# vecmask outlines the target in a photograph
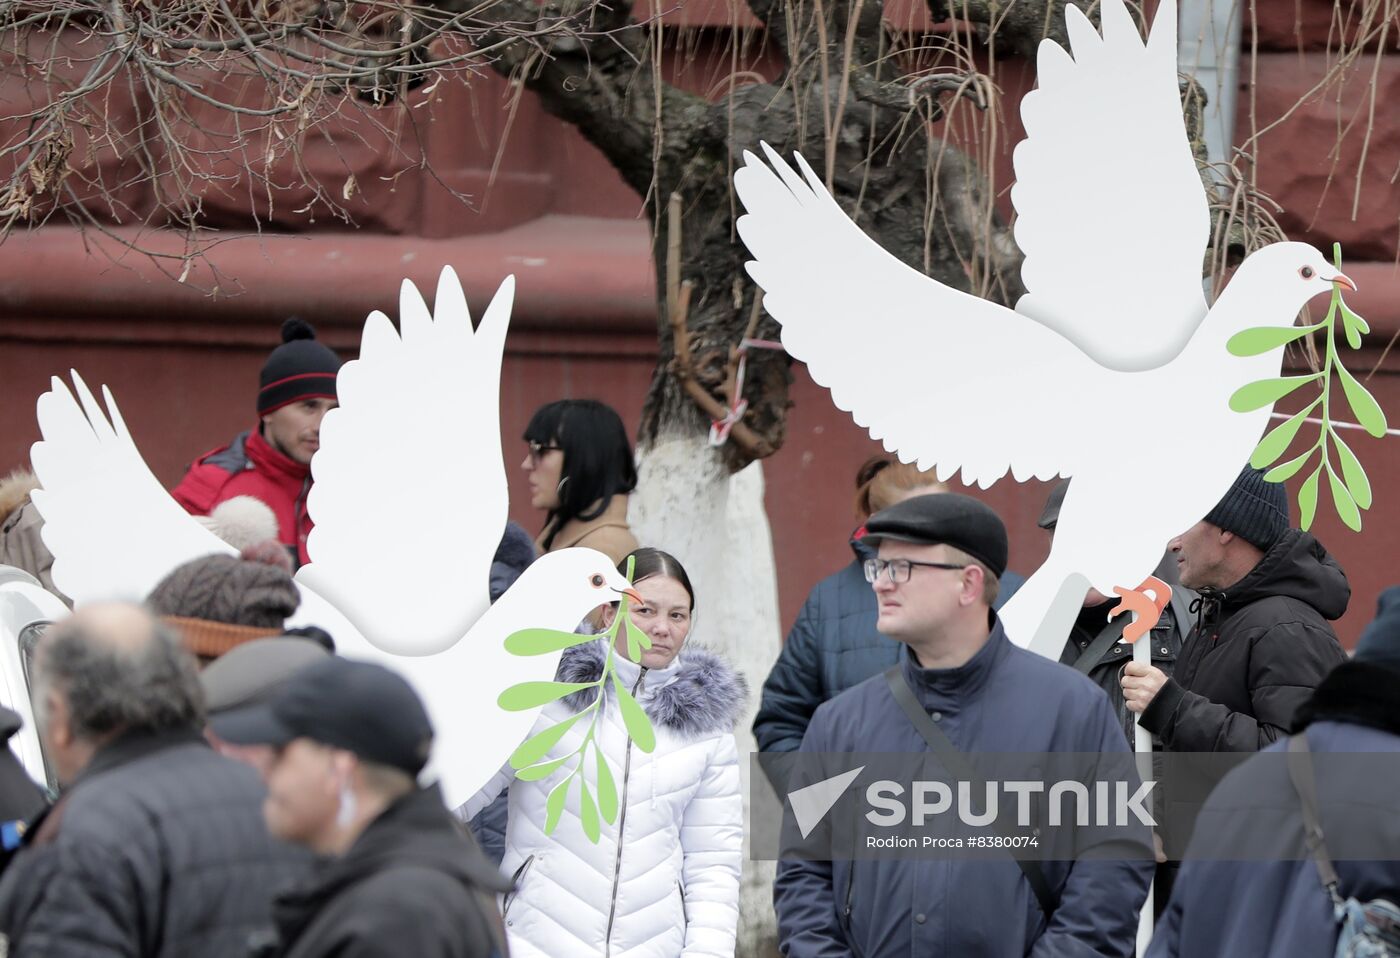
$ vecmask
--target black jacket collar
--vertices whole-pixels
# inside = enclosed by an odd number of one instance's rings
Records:
[[[1294,719],[1294,732],[1300,731],[1313,722],[1331,720],[1367,726],[1400,735],[1400,676],[1400,670],[1370,662],[1352,660],[1339,665],[1323,680],[1310,698],[1298,710]]]
[[[131,731],[122,733],[99,748],[88,764],[76,778],[70,788],[99,774],[131,763],[157,752],[181,746],[196,744],[208,747],[203,735],[193,726],[151,732],[147,731]]]

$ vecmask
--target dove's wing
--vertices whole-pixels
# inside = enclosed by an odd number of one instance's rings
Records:
[[[1105,378],[1117,376],[1097,365],[1063,337],[1023,315],[940,284],[899,261],[862,232],[839,207],[801,156],[796,157],[806,182],[765,144],[772,169],[749,152],[733,182],[747,212],[736,225],[753,258],[747,271],[765,293],[764,306],[782,325],[782,343],[792,356],[806,363],[813,380],[831,390],[833,401],[900,458],[926,468],[936,465],[941,479],[962,468],[963,480],[989,486],[1010,468],[1017,480],[1072,474],[1082,451],[1102,439],[1086,425]]]
[[[124,599],[141,602],[166,573],[185,561],[215,553],[236,554],[234,550],[195,520],[168,494],[144,462],[131,437],[109,390],[103,386],[106,415],[78,373],[71,373],[78,398],[56,376],[36,405],[42,439],[31,448],[31,462],[42,487],[30,495],[44,520],[41,536],[54,557],[52,573],[56,588],[78,603],[106,599]]]
[[[1051,40],[1042,41],[1037,55],[1038,87],[1022,99],[1021,114],[1027,135],[1012,155],[1017,179],[1010,195],[1018,214],[1013,233],[1025,257],[1021,273],[1027,291],[1015,308],[1067,336],[1086,353],[1111,369],[1138,370],[1160,366],[1178,354],[1207,312],[1202,286],[1202,265],[1210,228],[1207,199],[1186,135],[1178,87],[1175,2],[1161,2],[1146,45],[1121,0],[1105,0],[1102,6],[1103,37],[1076,7],[1065,10],[1073,56]]]
[[[489,567],[506,523],[508,500],[498,425],[500,366],[514,290],[513,276],[502,282],[479,327],[473,331],[465,297],[454,271],[443,269],[432,314],[411,282],[403,282],[398,331],[382,312],[372,313],[365,324],[359,358],[340,369],[337,386],[340,405],[323,419],[308,508],[315,525],[307,543],[310,562],[296,577],[339,608],[374,645],[397,654],[422,655],[442,650],[463,636],[488,607]]]

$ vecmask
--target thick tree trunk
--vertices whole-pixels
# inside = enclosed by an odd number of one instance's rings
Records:
[[[570,0],[538,6],[501,0],[491,15],[520,20],[577,15],[584,8],[594,29],[613,31],[607,43],[563,42],[544,54],[523,45],[496,64],[538,94],[545,109],[579,128],[645,201],[655,229],[659,359],[644,406],[639,441],[640,480],[629,518],[639,541],[671,551],[683,562],[697,588],[699,614],[693,636],[729,657],[750,683],[750,703],[737,737],[749,807],[749,788],[768,788],[766,780],[749,781],[750,726],[759,692],[780,647],[775,564],[764,504],[760,459],[784,441],[790,372],[786,354],[767,350],[749,352],[744,386],[746,442],[736,436],[717,450],[706,441],[711,418],[686,389],[685,378],[704,387],[722,408],[731,353],[748,328],[756,290],[743,269],[747,254],[737,237],[731,179],[743,153],[766,142],[784,155],[800,150],[863,229],[897,257],[948,285],[1011,304],[1020,295],[1019,256],[1007,225],[996,216],[974,159],[930,132],[929,123],[941,116],[940,93],[956,86],[943,77],[912,86],[893,73],[878,2],[831,0],[812,9],[778,0],[747,0],[791,66],[777,81],[736,87],[719,104],[685,93],[658,80],[651,42],[661,31],[628,27],[628,5],[586,8]],[[772,865],[745,861],[738,955],[764,958],[776,952],[776,922],[771,903]],[[1018,4],[1013,26],[1030,32],[1011,41],[1031,47],[1047,32],[1063,35],[1063,0]],[[689,285],[683,347],[675,338],[668,287]],[[777,339],[777,325],[765,316],[755,332],[759,339]],[[957,95],[985,96],[981,84],[962,87]],[[672,196],[679,197],[679,217],[667,215]],[[1002,17],[994,4],[984,4],[987,19]],[[823,8],[825,23],[809,22]]]
[[[721,453],[709,447],[705,435],[693,433],[666,438],[639,450],[639,488],[630,501],[629,521],[640,542],[660,544],[683,563],[697,592],[697,613],[690,638],[723,655],[749,682],[749,699],[735,732],[743,787],[745,822],[749,821],[751,788],[769,788],[763,776],[751,780],[749,754],[758,749],[750,728],[758,705],[758,691],[779,653],[780,637],[773,549],[763,501],[764,487],[761,463],[756,462],[732,475]],[[773,862],[750,861],[747,830],[741,883],[738,955],[758,958],[776,953],[776,927],[772,904]]]

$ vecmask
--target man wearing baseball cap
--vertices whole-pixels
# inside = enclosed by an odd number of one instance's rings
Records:
[[[289,549],[295,566],[307,563],[306,541],[311,525],[306,503],[311,486],[310,461],[319,446],[319,428],[325,413],[337,405],[336,379],[341,363],[336,353],[316,340],[313,326],[296,318],[287,320],[282,327],[283,343],[272,351],[262,369],[256,403],[259,427],[239,434],[230,443],[202,455],[195,461],[171,494],[190,514],[207,517],[218,504],[240,495],[250,495],[266,504],[277,517],[279,541]]]
[[[268,790],[263,816],[272,835],[326,857],[309,884],[280,896],[273,904],[278,940],[265,954],[282,958],[327,958],[332,955],[413,956],[417,958],[491,958],[505,953],[491,894],[509,887],[445,809],[438,786],[420,787],[416,780],[429,755],[434,732],[419,697],[402,677],[378,665],[333,657],[296,671],[266,702],[210,716],[209,727],[220,740],[239,746],[270,746],[277,751],[263,771]]]
[[[899,664],[819,706],[806,732],[800,752],[908,754],[917,769],[930,751],[951,771],[945,752],[1127,752],[1127,743],[1105,695],[1086,676],[1012,645],[992,607],[1008,559],[1005,525],[991,509],[969,496],[950,493],[909,499],[871,516],[865,539],[879,548],[863,569],[878,598],[878,631],[907,646]],[[983,860],[894,855],[851,861],[780,861],[775,893],[783,954],[793,958],[855,953],[872,958],[917,954],[989,955],[1130,954],[1152,867],[1143,848],[1139,860],[1017,861],[1012,856]]]

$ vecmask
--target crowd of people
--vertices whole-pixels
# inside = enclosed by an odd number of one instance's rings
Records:
[[[290,629],[311,520],[306,508],[321,420],[335,405],[339,358],[301,321],[289,321],[261,372],[254,427],[194,461],[172,495],[242,554],[203,557],[172,571],[141,604],[86,605],[47,628],[34,650],[28,679],[49,781],[33,783],[8,749],[0,750],[0,954],[24,956],[358,956],[695,958],[734,955],[746,826],[735,728],[756,693],[755,737],[764,753],[939,755],[952,769],[959,753],[1129,753],[1140,725],[1160,753],[1367,752],[1392,765],[1400,752],[1400,586],[1388,592],[1350,660],[1331,626],[1351,600],[1345,573],[1314,537],[1292,526],[1285,490],[1247,466],[1211,514],[1167,544],[1157,574],[1175,590],[1147,636],[1150,663],[1135,659],[1109,597],[1090,589],[1057,663],[1016,646],[996,614],[1023,580],[1008,568],[1009,531],[994,510],[912,466],[877,457],[858,468],[853,560],[812,589],[769,675],[746,676],[689,637],[704,600],[666,543],[639,543],[627,523],[628,497],[638,483],[632,448],[618,413],[596,400],[558,400],[538,410],[524,432],[524,470],[540,532],[508,524],[491,568],[492,602],[542,553],[588,545],[631,574],[630,628],[618,628],[619,604],[600,604],[559,657],[556,679],[575,690],[544,706],[528,741],[538,746],[455,809],[425,774],[435,733],[419,694],[393,670],[337,656],[334,635],[314,627]],[[780,860],[773,892],[782,955],[801,958],[937,955],[1133,955],[1150,886],[1160,922],[1149,956],[1324,956],[1339,947],[1400,948],[1400,820],[1385,775],[1321,782],[1319,804],[1274,766],[1245,762],[1211,794],[1193,834],[1166,835],[1142,855],[1078,854],[1068,860],[896,856]],[[0,557],[54,589],[28,474],[0,482]],[[1213,851],[1251,830],[1260,793],[1289,808],[1277,861],[1222,861]],[[1368,861],[1328,859],[1320,836],[1341,821],[1371,829],[1377,853]],[[1053,489],[1038,524],[1053,537],[1067,481]],[[14,735],[19,717],[0,712],[0,737]],[[633,630],[649,641],[634,657]]]

